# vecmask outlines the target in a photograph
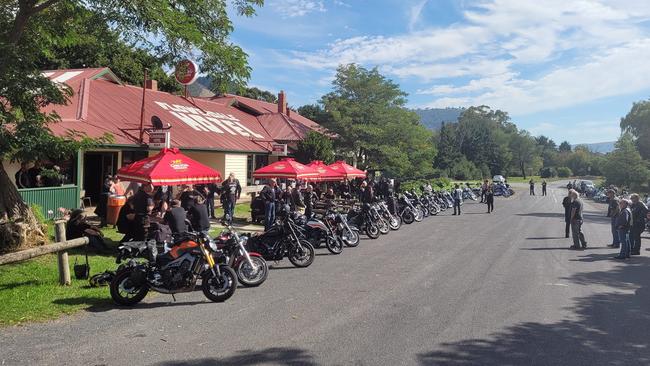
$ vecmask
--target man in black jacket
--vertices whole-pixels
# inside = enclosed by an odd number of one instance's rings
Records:
[[[268,231],[275,222],[275,206],[277,198],[277,182],[275,178],[271,178],[269,182],[262,190],[260,194],[264,201],[265,205],[265,231]]]
[[[193,206],[192,205],[188,211],[190,215],[190,220],[193,230],[207,234],[210,229],[210,223],[206,206],[202,198],[197,198]]]
[[[620,211],[616,217],[615,224],[618,233],[620,244],[620,251],[618,256],[614,257],[616,259],[625,259],[630,258],[631,247],[630,242],[630,238],[629,233],[632,226],[632,213],[629,207],[631,203],[626,199],[621,199],[619,202]]]
[[[641,201],[638,194],[632,194],[630,197],[632,203],[631,207],[632,215],[632,226],[630,232],[631,251],[631,255],[640,255],[641,241],[641,234],[644,232],[646,224],[646,218],[648,213],[648,209],[646,205]]]
[[[618,248],[620,244],[620,241],[617,229],[615,224],[616,218],[620,211],[619,206],[619,199],[615,195],[615,190],[610,189],[606,192],[608,199],[608,206],[607,217],[609,217],[611,221],[612,242],[613,243],[607,246],[614,248]]]
[[[172,233],[182,233],[187,231],[187,225],[185,221],[187,217],[186,212],[181,206],[179,200],[173,200],[171,204],[171,208],[166,212],[163,218],[163,222],[170,227]]]
[[[222,185],[222,189],[224,193],[224,217],[228,216],[232,219],[234,213],[234,209],[237,201],[240,197],[242,189],[239,180],[235,178],[235,174],[230,172],[228,179],[224,181]]]
[[[18,189],[30,188],[32,187],[31,178],[27,168],[27,163],[21,163],[21,169],[16,172],[15,177],[15,182]]]

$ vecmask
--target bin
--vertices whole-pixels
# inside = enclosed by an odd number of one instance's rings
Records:
[[[126,198],[127,197],[123,196],[112,195],[108,197],[107,212],[107,224],[116,225],[118,219],[119,213],[122,207],[126,202]]]

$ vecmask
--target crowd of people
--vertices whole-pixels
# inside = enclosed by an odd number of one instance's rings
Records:
[[[608,247],[619,249],[619,253],[613,258],[622,260],[627,259],[634,255],[640,255],[641,245],[641,235],[646,229],[646,221],[650,219],[648,207],[638,194],[632,194],[627,198],[621,198],[617,196],[617,192],[613,187],[607,190],[608,203],[607,215],[610,219],[612,242]],[[583,203],[577,190],[570,188],[562,203],[565,210],[565,220],[566,226],[565,235],[568,239],[571,230],[573,245],[569,249],[578,250],[587,249],[587,242],[581,228],[584,222],[583,209]]]

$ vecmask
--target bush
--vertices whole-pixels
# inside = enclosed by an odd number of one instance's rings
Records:
[[[557,176],[557,172],[554,168],[550,167],[545,167],[540,170],[540,174],[541,178],[551,178]]]
[[[472,162],[463,157],[452,169],[451,172],[452,177],[457,180],[471,180],[482,179],[483,175],[480,169]]]
[[[558,167],[557,170],[558,177],[564,178],[569,177],[573,175],[573,172],[567,167]]]

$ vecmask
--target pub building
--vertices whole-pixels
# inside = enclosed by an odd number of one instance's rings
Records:
[[[111,135],[112,141],[91,150],[81,151],[67,161],[41,162],[44,167],[54,164],[61,167],[62,186],[19,189],[26,202],[40,205],[47,217],[59,207],[71,208],[96,203],[100,196],[104,176],[115,174],[120,167],[157,153],[165,146],[177,147],[187,156],[219,171],[225,176],[233,172],[244,187],[256,184],[251,175],[253,171],[279,159],[283,155],[291,155],[297,144],[309,131],[323,131],[319,125],[288,108],[285,92],[281,91],[275,104],[234,95],[204,96],[197,97],[177,95],[157,90],[156,80],[147,80],[144,87],[124,84],[108,67],[46,71],[42,73],[54,82],[67,84],[75,92],[67,105],[49,105],[44,111],[57,111],[62,121],[50,125],[51,132],[62,137],[74,130],[93,138]],[[20,168],[20,163],[3,162],[11,179]]]

